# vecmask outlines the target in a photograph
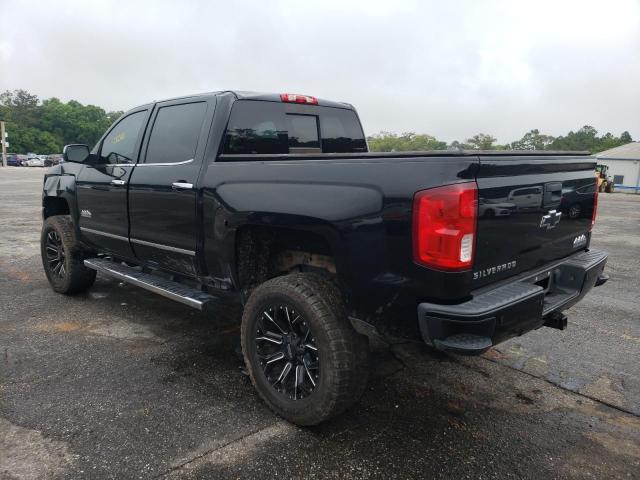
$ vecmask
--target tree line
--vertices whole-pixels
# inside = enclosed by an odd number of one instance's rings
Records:
[[[74,143],[95,144],[104,132],[123,112],[118,111],[108,112],[98,106],[90,105],[84,105],[74,100],[64,103],[56,97],[40,101],[38,97],[24,90],[6,91],[0,94],[0,120],[6,121],[6,130],[9,135],[7,139],[10,145],[8,151],[18,153],[26,153],[31,152],[43,154],[61,153],[64,145]]]
[[[608,132],[602,135],[598,135],[598,131],[592,126],[586,125],[576,131],[571,131],[564,136],[555,137],[540,133],[539,129],[533,129],[526,133],[521,139],[505,144],[496,144],[496,138],[488,134],[480,133],[475,135],[463,142],[454,141],[449,144],[429,135],[410,132],[399,135],[391,132],[384,131],[368,137],[368,143],[371,151],[412,151],[458,149],[484,150],[587,150],[596,153],[634,141],[628,131],[623,132],[619,137]]]
[[[103,108],[93,105],[84,105],[74,100],[65,103],[55,97],[43,100],[25,90],[19,89],[0,93],[0,120],[6,121],[6,128],[9,133],[9,151],[17,153],[60,153],[64,144],[79,143],[94,145],[104,132],[123,112],[119,111],[106,112]],[[505,144],[496,144],[496,138],[488,134],[480,133],[468,138],[464,142],[454,141],[448,144],[430,135],[411,132],[399,134],[383,131],[367,138],[370,150],[379,152],[460,149],[495,150],[588,150],[595,153],[634,141],[627,130],[619,136],[615,136],[610,133],[599,135],[594,127],[586,125],[576,131],[571,131],[564,136],[555,137],[541,133],[538,129],[529,130],[521,139]]]

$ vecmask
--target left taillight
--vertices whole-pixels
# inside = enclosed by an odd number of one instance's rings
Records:
[[[473,265],[475,250],[477,222],[477,187],[475,182],[468,182],[438,187],[421,191],[415,194],[413,204],[413,257],[415,262],[421,265],[443,270],[456,271],[468,269]]]

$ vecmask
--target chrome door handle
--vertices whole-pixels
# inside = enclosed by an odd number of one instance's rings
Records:
[[[118,186],[122,186],[126,185],[126,181],[125,180],[121,180],[115,179],[111,181],[111,185]]]
[[[193,185],[192,183],[182,182],[179,181],[177,182],[172,183],[172,188],[175,190],[186,190],[193,189]]]

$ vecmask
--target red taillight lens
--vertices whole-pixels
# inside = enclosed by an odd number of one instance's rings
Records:
[[[413,256],[416,263],[429,267],[446,270],[462,270],[467,269],[473,265],[476,236],[477,214],[477,188],[475,182],[469,182],[439,187],[421,191],[415,194],[413,205]]]
[[[319,103],[316,97],[305,95],[286,93],[280,94],[281,102],[294,103],[311,104],[316,105]]]
[[[599,180],[599,173],[596,173],[595,183],[595,187],[594,200],[592,214],[591,228],[592,230],[595,224],[598,206],[599,184],[598,186]]]

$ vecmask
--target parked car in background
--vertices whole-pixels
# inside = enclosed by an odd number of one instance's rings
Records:
[[[45,162],[45,166],[48,167],[55,165],[58,165],[62,160],[62,154],[51,154],[46,157]]]
[[[517,208],[515,204],[511,203],[503,202],[496,202],[488,201],[484,198],[480,198],[479,201],[478,211],[478,215],[481,217],[508,216],[515,212]]]
[[[17,155],[13,153],[9,153],[8,155],[7,153],[7,166],[22,166],[20,160],[19,160]]]
[[[23,154],[17,154],[16,156],[20,164],[20,166],[27,166],[28,156]]]
[[[542,186],[534,186],[532,187],[519,188],[511,191],[508,196],[508,202],[515,204],[518,211],[524,211],[534,209],[538,209],[541,207],[543,196]]]
[[[31,167],[44,167],[45,165],[45,161],[41,158],[39,156],[35,156],[30,158],[26,160],[26,166]]]

